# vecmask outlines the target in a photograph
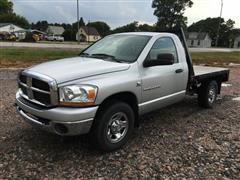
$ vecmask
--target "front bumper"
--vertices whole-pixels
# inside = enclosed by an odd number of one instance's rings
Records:
[[[85,134],[89,132],[91,128],[92,124],[98,108],[98,106],[94,107],[82,108],[74,108],[60,107],[50,108],[52,109],[37,108],[26,103],[24,101],[20,96],[18,92],[16,95],[16,99],[17,109],[19,113],[24,119],[24,120],[32,125],[53,133],[58,134],[64,136],[72,136],[76,135]]]

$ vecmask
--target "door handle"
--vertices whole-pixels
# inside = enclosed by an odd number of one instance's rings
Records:
[[[185,70],[181,69],[178,69],[174,72],[177,73],[181,73]]]

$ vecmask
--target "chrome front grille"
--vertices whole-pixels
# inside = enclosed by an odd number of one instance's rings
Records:
[[[18,83],[20,91],[20,95],[24,98],[34,103],[44,106],[48,107],[57,105],[58,103],[58,99],[57,84],[55,80],[44,75],[35,72],[27,71],[23,71],[19,74]]]

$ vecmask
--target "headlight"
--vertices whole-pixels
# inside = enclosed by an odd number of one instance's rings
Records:
[[[94,105],[94,103],[97,93],[97,88],[96,86],[86,85],[72,85],[70,86],[60,87],[59,91],[60,99],[60,105],[67,106],[89,106]]]

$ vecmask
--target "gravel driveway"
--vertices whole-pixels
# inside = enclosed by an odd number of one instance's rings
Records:
[[[164,109],[148,114],[141,118],[143,122],[140,128],[135,130],[134,134],[127,145],[122,149],[111,153],[105,154],[92,149],[88,142],[87,136],[64,138],[58,136],[34,129],[23,121],[16,112],[14,105],[13,107],[16,88],[16,70],[0,70],[0,77],[0,179],[76,179],[100,178],[115,179],[126,178],[141,179],[145,177],[171,179],[181,178],[206,179],[221,179],[225,178],[234,179],[238,179],[240,175],[240,102],[232,100],[235,97],[239,96],[240,82],[239,78],[240,74],[240,68],[232,68],[231,81],[232,86],[223,87],[223,94],[218,101],[215,108],[206,110],[198,107],[197,102],[195,97],[187,98],[182,102]]]

